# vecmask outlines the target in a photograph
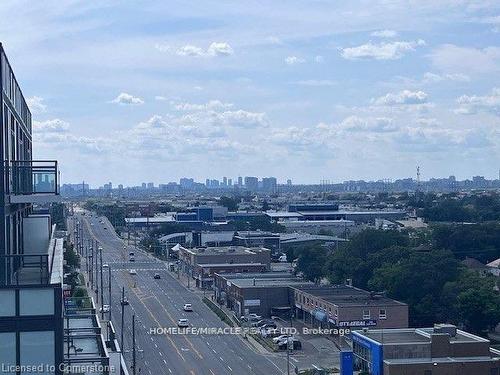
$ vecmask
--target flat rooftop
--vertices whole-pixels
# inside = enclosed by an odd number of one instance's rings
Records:
[[[382,305],[387,306],[406,305],[406,304],[378,294],[373,295],[369,292],[361,289],[344,285],[326,286],[311,285],[309,286],[305,286],[293,287],[300,291],[322,299],[327,302],[340,306],[365,306],[372,305],[377,306]]]
[[[431,343],[431,334],[434,334],[435,329],[431,327],[429,328],[419,328],[397,329],[391,329],[385,330],[377,329],[361,331],[357,331],[356,333],[371,340],[384,345],[398,344],[405,345],[403,344],[427,343]],[[457,329],[455,336],[450,336],[450,343],[458,342],[462,343],[481,342],[489,342],[489,340],[474,335]]]
[[[262,263],[211,263],[207,264],[202,264],[198,266],[202,268],[219,267],[227,267],[246,266],[262,266],[267,267],[267,265]]]
[[[190,249],[182,248],[182,250],[188,253],[195,255],[205,255],[209,256],[226,255],[242,255],[257,254],[265,252],[270,252],[270,250],[265,248],[257,248],[253,247],[251,248],[243,246],[224,246],[220,247],[210,247],[202,248],[204,247]]]
[[[290,286],[311,285],[312,283],[296,277],[290,273],[282,272],[268,272],[264,273],[243,273],[223,274],[219,274],[219,276],[229,281],[234,285],[241,288],[252,287],[269,287]]]

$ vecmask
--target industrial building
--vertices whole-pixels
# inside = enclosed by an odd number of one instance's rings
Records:
[[[352,332],[354,366],[354,370],[361,370],[373,375],[450,375],[454,374],[479,375],[498,375],[500,371],[500,351],[491,348],[490,341],[475,335],[459,330],[453,325],[441,324],[431,328],[389,329],[368,329]]]
[[[402,219],[406,217],[406,212],[402,210],[367,210],[363,211],[345,210],[340,210],[337,204],[290,204],[287,211],[267,211],[266,215],[274,221],[291,228],[296,228],[305,222],[314,222],[314,225],[322,225],[318,222],[323,222],[322,226],[327,223],[334,228],[346,229],[356,224],[368,223],[373,224],[375,219],[398,220]]]

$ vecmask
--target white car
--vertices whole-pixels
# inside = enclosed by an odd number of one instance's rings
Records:
[[[184,303],[183,310],[188,312],[193,311],[192,306],[192,304],[188,303],[186,303],[185,305]]]
[[[277,344],[279,344],[286,341],[289,338],[293,338],[293,335],[289,335],[286,334],[273,338],[273,342]]]
[[[100,312],[103,313],[101,312],[108,313],[110,310],[110,306],[108,304],[104,304],[99,310],[99,312]]]
[[[136,275],[137,273],[135,269],[130,269],[129,272],[130,275]]]
[[[188,319],[182,318],[180,319],[179,319],[177,324],[178,326],[178,327],[182,328],[189,327],[189,323]]]

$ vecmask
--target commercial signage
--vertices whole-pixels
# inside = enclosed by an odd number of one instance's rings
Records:
[[[350,321],[339,321],[338,324],[339,327],[365,327],[376,326],[377,324],[376,320],[354,320]]]
[[[244,306],[247,307],[256,306],[260,306],[260,299],[254,299],[252,300],[244,300]]]

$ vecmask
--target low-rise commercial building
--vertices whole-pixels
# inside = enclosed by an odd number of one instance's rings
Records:
[[[457,329],[454,325],[437,325],[431,328],[412,329],[366,330],[352,332],[354,363],[354,369],[364,371],[374,375],[450,375],[454,374],[479,375],[498,375],[500,371],[500,351],[492,349],[488,340]]]
[[[202,288],[206,288],[211,287],[213,280],[214,272],[225,272],[229,273],[242,272],[266,272],[270,270],[271,258],[271,253],[269,249],[263,248],[251,248],[239,246],[211,247],[207,248],[203,247],[194,248],[190,249],[178,246],[178,255],[183,271],[196,281],[196,285]]]
[[[322,286],[316,285],[309,285],[307,286],[292,286],[294,297],[295,316],[312,325],[321,327],[328,326],[355,328],[364,327],[397,328],[408,328],[408,305],[387,297],[380,293],[369,292],[349,285]]]
[[[243,274],[239,273],[231,274],[223,274],[215,273],[214,278],[215,282],[214,287],[214,291],[217,301],[234,311],[237,316],[248,315],[246,314],[255,313],[266,317],[289,313],[293,304],[293,295],[290,289],[290,285],[306,285],[311,283],[295,277],[289,273],[279,273],[272,272],[268,273],[253,273]]]

